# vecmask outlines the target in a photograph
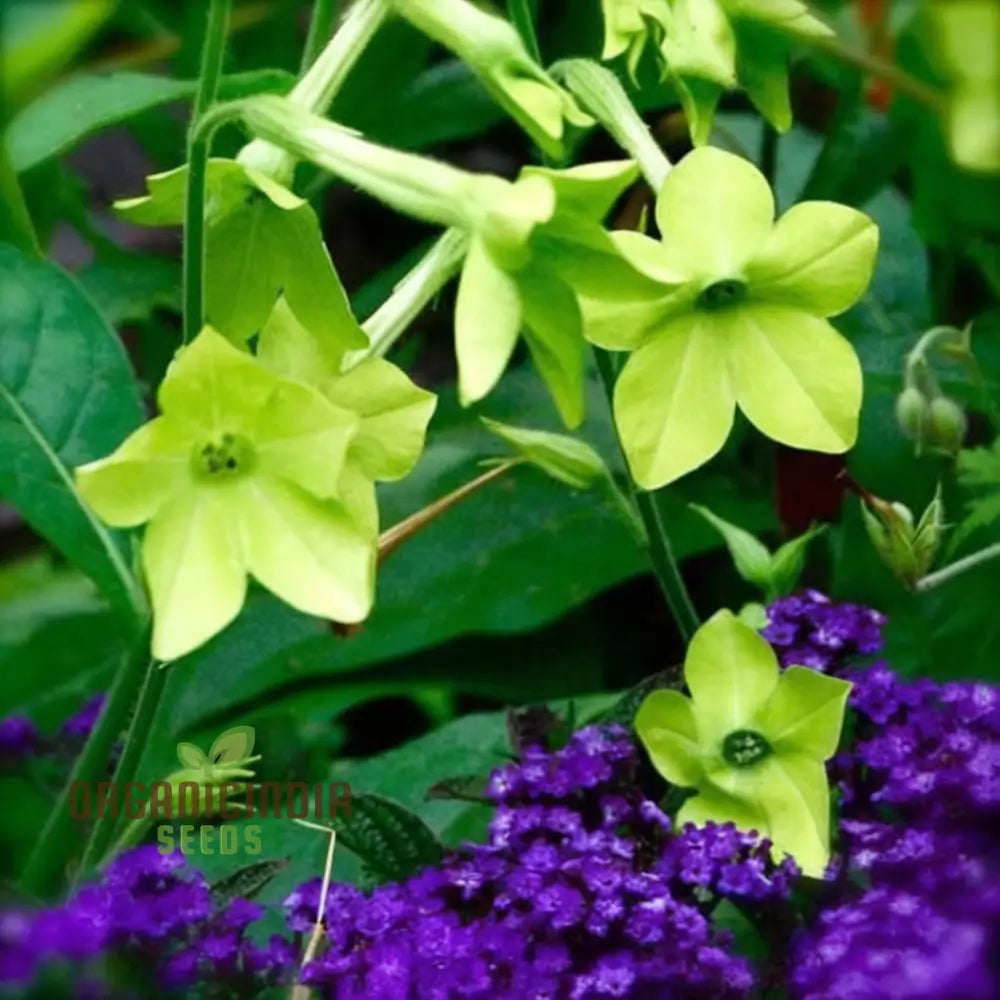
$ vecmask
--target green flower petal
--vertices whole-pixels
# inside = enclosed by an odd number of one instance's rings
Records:
[[[726,367],[723,344],[713,323],[701,316],[694,315],[672,320],[629,358],[616,384],[614,395],[615,419],[635,482],[644,489],[655,489],[704,464],[722,448],[733,424],[735,398]]]
[[[152,649],[155,658],[166,661],[176,659],[194,650],[223,629],[238,615],[245,598],[246,575],[242,558],[237,517],[239,510],[238,493],[224,487],[187,490],[170,500],[154,517],[146,530],[142,546],[142,562],[154,609]]]
[[[638,177],[638,167],[632,160],[590,163],[561,170],[533,166],[525,167],[521,172],[521,177],[538,176],[545,178],[555,190],[557,202],[557,211],[575,214],[588,220],[597,221],[604,219],[622,193]]]
[[[793,118],[789,95],[789,42],[783,35],[751,22],[737,22],[736,28],[739,50],[739,82],[752,102],[777,131],[784,133],[791,127]]]
[[[752,423],[768,437],[794,447],[828,453],[840,453],[849,449],[856,440],[862,393],[862,369],[852,346],[827,321],[782,305],[754,304],[738,308],[730,346],[731,371],[738,404]]]
[[[78,468],[76,472],[77,489],[84,500],[105,523],[115,527],[132,527],[150,520],[169,498],[189,482],[188,472],[192,443],[191,438],[166,417],[159,417],[139,428],[110,456]]]
[[[312,335],[298,319],[282,295],[277,301],[258,338],[256,356],[259,363],[278,376],[317,385],[321,385],[339,373],[340,353],[327,350],[325,342]]]
[[[173,170],[149,176],[146,180],[148,195],[118,201],[114,205],[115,211],[126,220],[138,225],[159,227],[177,225],[183,222],[186,206],[187,164]],[[211,222],[221,219],[244,204],[248,191],[247,181],[243,167],[231,159],[212,158],[208,165],[206,186],[208,195],[206,203],[206,217]]]
[[[662,44],[663,54],[672,72],[678,75],[703,78],[727,88],[736,83],[736,40],[728,17],[718,0],[674,0],[672,7],[672,24]]]
[[[715,82],[695,77],[675,77],[672,80],[683,109],[693,144],[697,147],[704,147],[710,139],[717,106],[726,88]]]
[[[757,790],[759,805],[767,818],[767,834],[773,842],[776,856],[784,852],[790,853],[804,873],[815,878],[821,878],[829,860],[829,835],[830,813],[829,788],[824,764],[808,756],[800,754],[781,754],[769,757],[753,772],[758,779]]]
[[[709,743],[721,742],[725,735],[737,730],[747,728],[775,691],[779,677],[778,661],[770,645],[753,629],[744,623],[729,611],[724,609],[718,612],[697,630],[689,645],[684,666],[685,679],[692,695],[703,746]]]
[[[783,673],[772,696],[750,727],[764,735],[778,754],[801,753],[820,761],[828,760],[836,751],[842,730],[847,701],[851,688],[850,683],[801,666],[792,666]]]
[[[351,516],[336,502],[319,500],[293,485],[263,476],[256,476],[246,484],[244,501],[239,514],[249,572],[262,584],[286,602],[301,611],[343,623],[360,622],[369,613],[374,597],[375,547],[372,539],[358,528]]]
[[[336,496],[338,482],[347,452],[360,422],[356,413],[333,405],[314,387],[282,380],[276,384],[266,404],[258,411],[253,427],[248,429],[258,457],[260,471],[268,475],[281,477],[299,485],[319,498]]]
[[[733,823],[740,829],[747,832],[755,831],[759,834],[767,835],[767,817],[753,799],[742,799],[726,793],[710,784],[702,785],[697,795],[685,801],[677,815],[676,824],[679,829],[689,823],[700,827],[710,822],[717,823]]]
[[[247,353],[236,348],[211,327],[206,326],[190,344],[181,348],[170,365],[157,395],[161,410],[175,421],[189,426],[192,431],[211,434],[243,432],[256,422],[258,412],[270,396],[278,380]]]
[[[459,396],[464,406],[482,399],[493,388],[505,369],[516,344],[521,325],[521,304],[517,288],[513,280],[495,264],[481,240],[473,239],[460,278],[456,305],[455,324],[456,351],[459,371]]]
[[[852,208],[835,203],[813,201],[795,205],[779,219],[766,242],[748,267],[746,272],[753,297],[783,303],[823,317],[843,312],[857,301],[869,285],[874,268],[879,238],[878,228],[868,216]]]
[[[580,310],[576,297],[567,286],[550,275],[533,268],[529,268],[517,275],[517,285],[524,313],[525,337],[533,362],[546,383],[566,426],[574,429],[582,422],[585,408],[584,395],[584,343]]]
[[[976,82],[956,87],[950,97],[950,105],[947,117],[947,127],[952,156],[959,165],[971,171],[988,172],[1000,172],[1000,78],[982,83]]]
[[[683,787],[696,787],[703,776],[702,755],[694,707],[690,699],[675,691],[660,690],[648,694],[640,706],[634,721],[635,729],[655,768],[668,782]]]
[[[375,483],[363,471],[358,463],[349,456],[342,470],[337,490],[338,501],[350,516],[359,530],[366,536],[374,540],[378,538],[380,521]]]
[[[346,374],[327,381],[324,387],[328,398],[338,406],[358,414],[362,419],[350,447],[349,456],[370,479],[394,480],[406,475],[413,467],[423,451],[426,429],[437,404],[436,395],[416,386],[402,370],[389,362],[378,358],[371,358],[362,362]]]
[[[774,217],[774,201],[770,186],[758,169],[742,157],[707,146],[690,153],[669,173],[656,205],[656,218],[674,270],[706,285],[726,279],[741,279],[747,265],[762,248],[771,230]]]

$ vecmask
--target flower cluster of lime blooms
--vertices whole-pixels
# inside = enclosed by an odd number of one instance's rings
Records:
[[[797,0],[606,0],[606,58],[627,53],[632,68],[650,40],[682,99],[698,148],[673,169],[611,71],[590,60],[571,60],[544,70],[514,26],[465,0],[356,0],[329,44],[287,97],[259,96],[212,108],[194,123],[188,165],[148,179],[148,194],[117,205],[136,224],[185,223],[186,282],[204,281],[189,334],[158,391],[160,413],[107,457],[76,470],[81,494],[98,515],[117,528],[146,525],[141,560],[153,607],[153,652],[160,660],[181,657],[223,629],[241,611],[249,575],[299,610],[345,623],[361,621],[372,607],[379,535],[375,483],[405,476],[419,457],[435,399],[382,357],[421,309],[458,274],[454,327],[462,403],[478,402],[496,386],[521,336],[565,423],[573,429],[582,421],[589,346],[630,354],[614,385],[614,416],[634,483],[642,491],[661,487],[708,461],[723,447],[738,407],[764,435],[800,448],[842,453],[855,442],[862,391],[860,365],[850,345],[827,321],[862,295],[873,271],[878,235],[872,220],[854,209],[822,201],[796,205],[778,219],[766,177],[742,157],[708,146],[713,108],[723,90],[741,84],[777,128],[789,127],[786,55],[793,40],[829,33]],[[666,776],[702,789],[685,812],[754,825],[765,813],[776,840],[815,867],[822,850],[822,757],[830,749],[831,727],[791,732],[790,714],[833,683],[792,671],[781,680],[759,644],[724,616],[705,627],[692,647],[688,673],[696,708],[672,696],[656,704],[672,716],[649,744]],[[322,116],[362,49],[387,18],[400,16],[457,54],[556,166],[528,166],[512,181],[381,146]],[[358,324],[330,259],[312,206],[292,191],[296,163],[304,160],[357,186],[394,209],[445,228],[439,240],[368,321]],[[605,228],[605,217],[640,172],[655,191],[658,238]],[[618,161],[566,166],[573,137],[600,122],[629,154]],[[238,119],[255,137],[234,159],[207,159],[212,129]]]

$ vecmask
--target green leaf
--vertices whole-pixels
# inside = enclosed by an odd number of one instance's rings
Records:
[[[491,431],[513,446],[521,456],[555,479],[575,489],[581,490],[590,488],[610,477],[610,473],[601,456],[589,445],[580,439],[560,434],[511,426],[484,417],[480,420]]]
[[[404,880],[426,867],[439,864],[443,853],[443,846],[434,833],[420,817],[395,801],[380,795],[365,792],[351,795],[350,818],[337,817],[328,821],[338,834],[338,843],[355,853],[379,882],[395,882]]]
[[[120,540],[107,530],[84,504],[74,484],[71,468],[108,452],[143,419],[143,411],[124,348],[74,281],[53,265],[28,259],[9,246],[0,245],[0,494],[15,505],[29,523],[94,580],[116,608],[135,620],[145,617],[145,602]]]
[[[767,589],[771,580],[771,553],[756,537],[743,529],[720,518],[707,508],[699,505],[690,505],[721,533],[738,572],[743,579],[763,589]]]
[[[216,907],[221,909],[237,898],[251,899],[258,895],[278,874],[289,866],[291,858],[278,858],[250,863],[221,879],[212,883],[210,889]]]
[[[171,259],[149,255],[123,254],[97,260],[77,273],[77,278],[109,324],[117,327],[125,323],[147,321],[156,309],[162,309],[179,314],[181,307],[181,272],[179,263]]]
[[[118,72],[103,76],[76,76],[50,89],[20,112],[10,124],[7,134],[8,149],[15,169],[20,173],[72,148],[89,134],[127,120],[155,107],[193,97],[198,87],[198,80],[179,80],[142,73]],[[294,83],[294,76],[282,70],[266,69],[223,77],[219,85],[218,100],[233,100],[259,93],[286,93]]]
[[[770,585],[775,596],[782,596],[788,594],[795,588],[803,568],[807,549],[811,541],[823,534],[827,527],[824,523],[812,527],[804,533],[780,546],[771,558],[770,575]]]

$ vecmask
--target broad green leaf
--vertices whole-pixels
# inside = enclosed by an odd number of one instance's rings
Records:
[[[237,898],[252,899],[261,893],[268,884],[282,871],[288,867],[290,859],[280,858],[250,863],[221,879],[212,883],[210,888],[215,906],[221,909]]]
[[[684,666],[684,676],[693,699],[701,728],[699,734],[703,744],[740,729],[751,728],[748,724],[772,695],[779,680],[778,662],[773,650],[762,637],[726,609],[718,612],[698,629],[689,645]]]
[[[799,308],[817,316],[830,316],[843,312],[857,301],[869,286],[874,268],[878,243],[878,228],[866,215],[848,207],[830,202],[808,202],[797,205],[781,216],[763,247],[750,264],[746,274],[754,297]]]
[[[116,337],[72,279],[51,264],[30,260],[8,246],[0,245],[0,494],[16,506],[27,521],[96,582],[115,607],[134,620],[145,616],[145,602],[120,540],[107,530],[85,505],[75,487],[71,470],[77,465],[106,454],[144,419],[128,358]]]
[[[630,356],[614,388],[615,418],[635,481],[644,489],[655,489],[675,480],[708,461],[722,448],[734,422],[735,398],[726,364],[725,351],[714,328],[700,315],[676,319]]]
[[[635,717],[635,730],[647,751],[654,766],[667,781],[682,787],[695,787],[703,776],[702,749],[699,739],[697,718],[691,700],[678,692],[661,690],[650,693],[643,701]]]
[[[366,792],[359,794],[351,793],[351,817],[337,817],[328,821],[338,833],[338,843],[355,853],[378,882],[397,882],[407,879],[427,867],[440,864],[444,848],[433,832],[419,816],[392,799]]]
[[[749,532],[720,518],[707,508],[699,505],[691,506],[717,529],[722,536],[731,555],[736,569],[743,579],[765,589],[769,586],[771,575],[771,554],[765,545]]]
[[[197,80],[179,80],[148,74],[123,71],[103,76],[76,76],[50,89],[22,110],[11,122],[7,134],[8,147],[13,165],[18,172],[28,170],[49,158],[66,152],[91,133],[132,118],[152,108],[193,97],[197,89]],[[232,100],[258,93],[286,93],[294,83],[292,75],[282,70],[267,69],[226,76],[220,80],[218,100]]]
[[[777,754],[782,755],[788,752],[803,753],[817,760],[826,760],[833,756],[839,742],[851,684],[802,666],[792,666],[783,672],[776,689],[765,707],[755,720],[755,726],[769,741]]]
[[[76,277],[110,325],[119,326],[125,323],[147,321],[158,308],[179,314],[181,310],[181,270],[179,261],[150,255],[128,254],[117,255],[101,258],[79,271]]]
[[[610,472],[599,454],[585,441],[565,435],[507,425],[484,417],[481,422],[491,431],[513,446],[519,454],[551,476],[574,489],[588,489],[610,477]]]
[[[851,344],[826,321],[786,306],[755,304],[739,308],[730,346],[734,386],[738,404],[753,424],[767,436],[793,447],[830,453],[847,451],[856,441],[862,390],[862,368]]]

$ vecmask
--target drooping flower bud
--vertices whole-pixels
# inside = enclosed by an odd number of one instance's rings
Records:
[[[931,401],[928,411],[926,442],[932,447],[953,455],[961,448],[967,429],[967,420],[961,407],[949,397],[940,396]]]
[[[895,409],[897,422],[903,434],[909,439],[919,441],[923,439],[929,415],[928,401],[918,387],[912,385],[903,389],[896,401]]]

